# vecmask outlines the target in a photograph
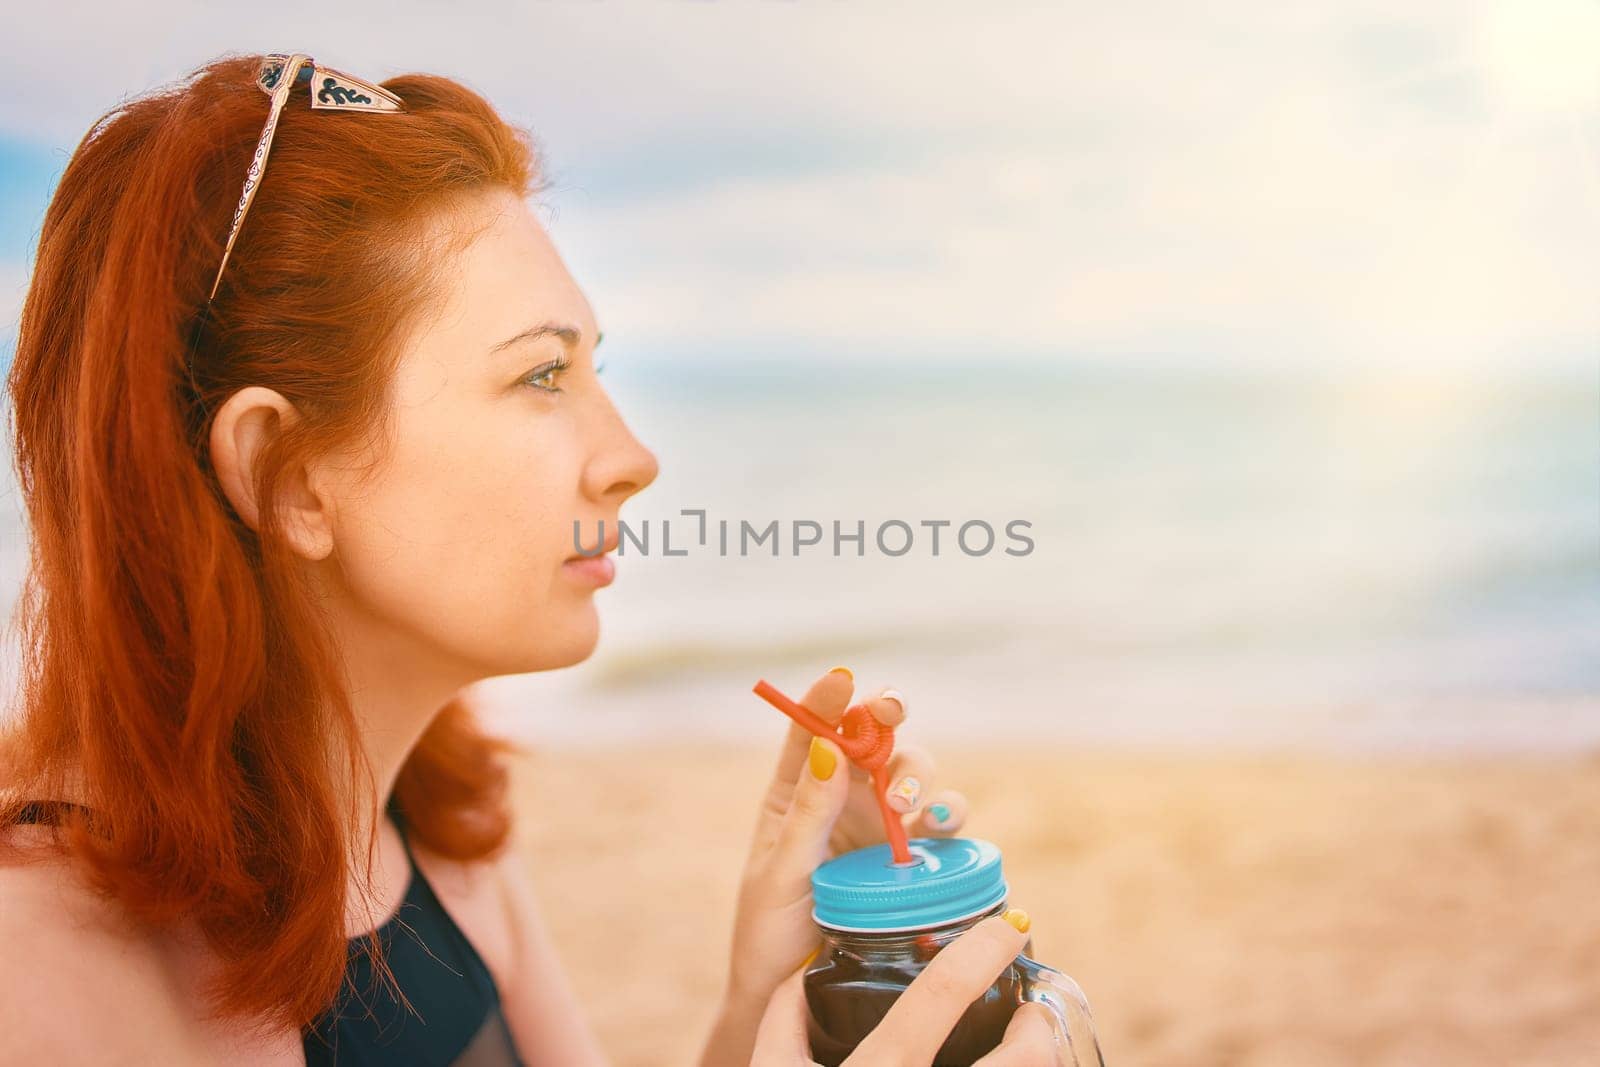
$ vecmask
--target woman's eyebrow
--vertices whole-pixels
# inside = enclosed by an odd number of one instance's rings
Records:
[[[515,344],[527,340],[534,340],[547,335],[556,335],[569,350],[578,345],[582,336],[581,330],[574,326],[551,322],[547,322],[529,328],[493,346],[490,352],[498,352]],[[604,335],[602,330],[596,334],[595,346],[598,347],[603,340]]]

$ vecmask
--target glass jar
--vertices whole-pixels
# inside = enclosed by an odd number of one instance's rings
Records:
[[[895,865],[888,843],[848,852],[821,865],[812,873],[813,914],[823,945],[804,976],[812,1057],[825,1067],[837,1067],[880,1022],[901,993],[942,947],[981,920],[1006,911],[1006,889],[998,846],[977,838],[911,838],[911,863]],[[1034,948],[1030,934],[1021,953],[959,1019],[933,1059],[933,1067],[966,1067],[998,1046],[1014,1011],[1025,1002],[1039,1002],[1051,1010],[1062,1067],[1104,1067],[1087,1002],[1077,984],[1064,973],[1027,958]]]

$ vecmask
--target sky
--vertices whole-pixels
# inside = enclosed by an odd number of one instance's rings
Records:
[[[442,6],[238,5],[152,1],[138,5],[8,4],[0,26],[0,351],[9,351],[43,209],[70,152],[101,112],[224,53],[298,50],[373,81],[411,70],[449,74],[476,88],[539,141],[554,183],[543,212],[557,245],[594,307],[612,353],[639,359],[761,360],[822,353],[863,361],[1009,359],[1305,369],[1339,364],[1426,372],[1580,370],[1600,361],[1600,0],[1520,0],[1502,3],[845,3],[838,0],[571,0]]]

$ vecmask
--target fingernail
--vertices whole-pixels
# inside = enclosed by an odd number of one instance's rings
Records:
[[[886,796],[891,807],[903,814],[914,810],[920,797],[921,784],[919,779],[914,776],[907,775],[900,778],[891,786]]]
[[[800,966],[800,970],[806,968],[816,959],[819,954],[821,945],[813,949],[811,953],[807,956]]]
[[[949,821],[951,814],[949,807],[943,803],[937,803],[929,806],[928,811],[932,817],[934,822],[941,825]]]
[[[1031,920],[1026,911],[1016,908],[1009,908],[1001,917],[1019,932],[1027,933],[1031,926]]]
[[[907,707],[905,699],[898,689],[885,689],[880,695],[880,698],[893,700],[900,705],[902,715],[904,715]]]
[[[831,668],[827,673],[839,672],[844,673],[853,683],[853,673],[848,667],[842,666],[836,666]]]
[[[809,764],[812,775],[818,780],[825,781],[831,778],[836,766],[836,757],[833,751],[818,737],[812,737],[809,753]]]

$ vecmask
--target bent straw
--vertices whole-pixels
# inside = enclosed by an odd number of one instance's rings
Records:
[[[889,785],[887,764],[894,747],[894,728],[878,721],[864,704],[856,704],[846,710],[838,730],[812,711],[795,702],[764,680],[759,680],[752,690],[814,735],[835,742],[852,762],[869,772],[887,837],[896,864],[910,864],[913,860],[908,845],[904,823],[888,802],[887,795]]]

